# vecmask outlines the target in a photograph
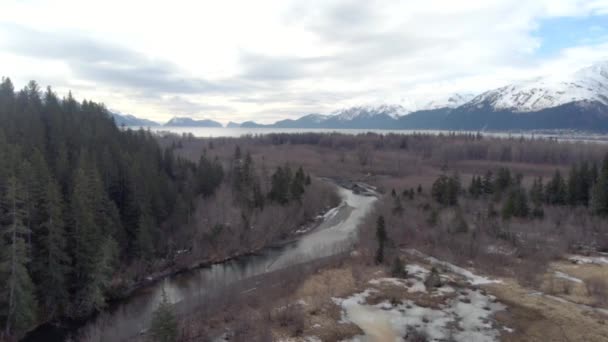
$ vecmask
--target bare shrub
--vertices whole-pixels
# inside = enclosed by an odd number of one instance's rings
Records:
[[[606,280],[600,276],[593,276],[585,280],[585,285],[589,296],[593,297],[597,305],[604,305],[608,304],[608,284]]]
[[[277,309],[273,314],[273,320],[277,322],[281,327],[289,329],[292,336],[300,336],[303,331],[305,323],[305,314],[303,309],[301,305],[297,304],[289,304]]]
[[[410,329],[412,330],[408,330],[408,331],[404,337],[405,342],[425,342],[429,341],[427,334],[425,332],[418,330]]]

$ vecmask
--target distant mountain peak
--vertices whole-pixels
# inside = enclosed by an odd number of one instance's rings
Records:
[[[114,110],[109,110],[110,115],[112,116],[117,126],[136,127],[148,127],[159,126],[160,124],[156,122],[146,119],[139,118],[129,114],[122,113],[118,111]]]
[[[435,100],[429,102],[425,105],[417,109],[420,110],[431,110],[443,108],[456,108],[468,102],[474,98],[476,94],[470,93],[454,93],[446,98]]]
[[[393,118],[397,118],[400,116],[408,114],[410,111],[399,105],[383,104],[381,105],[377,105],[357,106],[334,111],[331,116],[340,121],[350,121],[355,119],[370,118],[381,116],[387,116]]]
[[[563,76],[556,76],[540,77],[504,86],[500,88],[488,91],[474,98],[465,106],[479,108],[488,107],[498,110],[511,110],[515,112],[532,112],[555,107],[569,103],[585,101],[592,102],[598,102],[608,106],[608,61],[602,61]]]
[[[197,120],[187,117],[181,117],[175,116],[166,123],[163,126],[183,127],[223,127],[222,123],[209,119],[203,119]]]

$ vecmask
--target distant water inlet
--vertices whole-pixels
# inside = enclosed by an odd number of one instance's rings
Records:
[[[181,311],[185,307],[195,310],[197,302],[202,298],[213,294],[214,289],[221,289],[228,285],[263,274],[283,269],[287,267],[333,255],[345,248],[350,248],[357,236],[357,228],[376,200],[374,196],[356,194],[352,191],[344,188],[338,188],[343,203],[326,213],[322,222],[316,229],[293,242],[280,247],[266,249],[255,255],[241,258],[169,277],[158,283],[138,290],[130,297],[94,318],[78,329],[60,329],[49,327],[47,331],[40,331],[40,336],[45,336],[44,341],[66,341],[69,335],[80,333],[85,330],[101,341],[116,341],[127,340],[148,328],[151,316],[161,299],[163,287],[171,302],[178,304]],[[25,340],[36,341],[36,336],[31,336]],[[54,338],[48,337],[54,334]]]
[[[156,126],[154,127],[128,127],[131,129],[149,129],[154,132],[167,132],[181,135],[184,134],[191,134],[196,137],[202,138],[219,137],[238,137],[250,135],[261,135],[277,133],[297,134],[298,133],[335,133],[355,135],[369,133],[384,134],[399,134],[403,135],[422,134],[429,134],[433,135],[444,134],[448,134],[454,132],[461,134],[475,134],[479,131],[457,131],[435,130],[422,130],[362,129],[300,128],[270,128],[266,127],[252,128],[237,127],[233,128],[199,127],[186,127]],[[562,141],[573,141],[603,143],[608,143],[608,135],[597,133],[589,133],[573,131],[541,131],[537,132],[531,131],[482,131],[481,133],[485,136],[501,138],[521,138],[550,139]]]

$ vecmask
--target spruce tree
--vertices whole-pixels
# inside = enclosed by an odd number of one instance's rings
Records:
[[[49,180],[41,205],[42,219],[39,231],[33,265],[34,277],[38,286],[38,296],[44,312],[51,317],[64,313],[68,305],[69,296],[67,291],[68,277],[70,270],[70,257],[67,251],[67,243],[63,213],[63,203],[59,188],[55,181]]]
[[[24,224],[25,210],[24,211],[23,189],[17,178],[13,176],[8,179],[6,187],[5,194],[2,199],[2,227],[0,239],[0,294],[0,316],[3,320],[5,336],[18,335],[28,330],[36,321],[36,303],[34,286],[27,268],[29,261],[26,239],[29,232]]]
[[[548,204],[555,205],[565,205],[567,202],[567,190],[565,182],[559,170],[556,171],[553,177],[547,184],[545,188],[545,199]]]
[[[608,156],[604,159],[604,164],[600,171],[596,182],[592,189],[591,208],[592,212],[597,215],[606,216],[608,215]]]
[[[384,259],[385,244],[387,239],[387,235],[385,227],[385,222],[384,217],[380,214],[377,221],[376,234],[376,238],[378,246],[375,257],[375,261],[379,264],[383,263]]]
[[[153,313],[152,320],[150,326],[150,333],[153,340],[157,342],[172,342],[176,341],[178,336],[177,325],[177,321],[171,304],[168,299],[166,292],[163,287],[161,301],[156,309]]]
[[[300,201],[303,194],[304,194],[305,190],[305,175],[303,171],[302,167],[299,167],[294,176],[294,177],[291,182],[290,189],[291,198]]]
[[[492,194],[494,191],[494,183],[493,174],[491,171],[487,171],[485,175],[484,176],[482,183],[483,193],[486,194]]]

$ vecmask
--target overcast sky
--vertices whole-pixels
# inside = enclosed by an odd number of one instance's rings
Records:
[[[514,81],[547,74],[563,73],[608,58],[608,0],[474,0],[330,1],[326,0],[278,1],[223,1],[30,0],[14,1],[0,0],[0,75],[10,76],[18,89],[33,78],[43,86],[50,85],[62,95],[70,88],[76,97],[104,102],[109,108],[162,122],[173,116],[216,119],[222,122],[252,120],[264,122],[311,113],[327,113],[347,106],[386,103],[400,104],[412,109],[456,92],[476,93]]]

